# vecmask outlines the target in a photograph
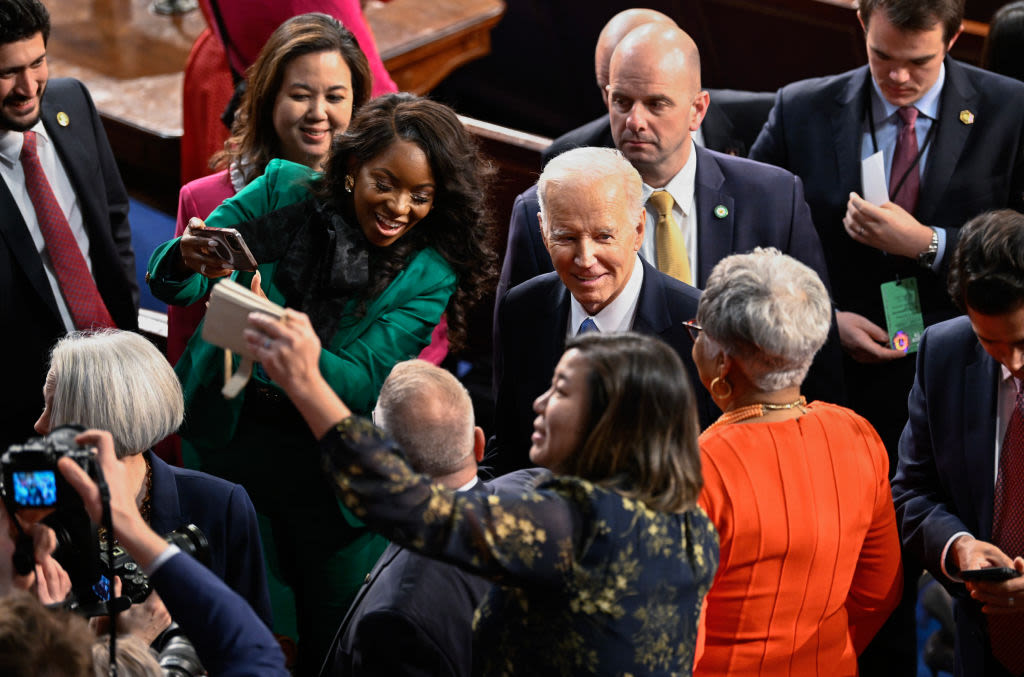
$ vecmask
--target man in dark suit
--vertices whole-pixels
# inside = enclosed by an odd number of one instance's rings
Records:
[[[492,584],[451,565],[391,544],[383,553],[354,600],[334,640],[320,675],[327,676],[383,675],[470,676],[472,667],[472,622],[474,611]],[[421,360],[412,360],[395,365],[382,387],[374,415],[375,422],[398,444],[415,470],[430,475],[436,482],[456,491],[487,491],[524,489],[542,475],[531,472],[517,473],[484,483],[477,479],[477,464],[484,452],[484,432],[474,424],[472,403],[466,390],[449,372]]]
[[[41,384],[46,373],[47,353],[55,340],[70,330],[113,325],[131,330],[137,327],[138,293],[128,219],[128,198],[95,108],[85,88],[77,80],[48,80],[46,44],[49,33],[49,14],[37,0],[2,0],[0,8],[0,250],[0,322],[7,330],[0,342],[0,352],[8,356],[5,382],[0,394],[0,451],[32,434],[32,425],[42,408]],[[39,209],[50,216],[40,222]],[[37,152],[30,159],[25,152],[33,148]]]
[[[811,267],[829,286],[824,257],[803,196],[801,182],[787,171],[703,149],[693,143],[689,133],[700,128],[708,105],[708,93],[700,90],[699,55],[693,41],[672,23],[654,22],[635,28],[617,45],[610,64],[609,121],[617,146],[643,177],[646,231],[640,252],[644,259],[665,272],[667,245],[660,237],[671,230],[663,227],[654,196],[667,192],[671,197],[671,220],[682,241],[681,252],[690,274],[682,280],[700,288],[715,264],[729,254],[749,251],[756,246],[774,247]],[[536,187],[518,196],[513,208],[506,253],[497,294],[497,310],[508,288],[553,269],[540,235]],[[838,339],[834,334],[814,362],[805,385],[808,398],[844,402]]]
[[[709,90],[710,100],[706,115],[699,129],[693,134],[697,145],[731,155],[745,156],[767,118],[774,100],[774,93],[759,93],[734,90]],[[632,30],[644,24],[662,22],[675,25],[670,17],[655,10],[643,8],[631,8],[618,13],[608,21],[600,33],[595,50],[595,75],[601,98],[607,103],[610,61],[615,47]],[[546,164],[550,159],[571,148],[592,146],[603,147],[615,147],[608,116],[604,115],[559,137],[542,152],[542,163]]]
[[[795,83],[780,89],[772,114],[749,156],[790,170],[803,179],[807,200],[825,251],[846,359],[846,381],[851,407],[873,422],[894,460],[898,439],[907,415],[906,396],[913,379],[913,361],[890,346],[880,285],[915,278],[925,327],[955,314],[944,289],[944,263],[955,244],[960,225],[984,210],[1001,207],[1024,208],[1024,84],[959,63],[946,54],[962,28],[963,0],[866,0],[860,3],[859,17],[866,32],[868,66],[834,76]],[[884,155],[891,202],[873,206],[861,197],[861,161],[879,151]],[[906,162],[895,159],[899,150]],[[898,144],[902,133],[907,144]]]
[[[949,267],[950,295],[968,315],[940,323],[926,329],[917,360],[916,378],[909,399],[910,417],[899,443],[899,461],[892,487],[904,548],[918,558],[953,595],[956,624],[956,675],[1017,676],[1024,672],[1024,576],[1004,582],[964,583],[968,570],[995,566],[1008,567],[1024,575],[1024,397],[1020,396],[1024,364],[1024,216],[1006,209],[977,216],[963,228]]]
[[[642,200],[642,183],[638,172],[615,149],[583,148],[565,152],[547,165],[538,182],[541,233],[556,272],[541,275],[515,288],[501,301],[494,341],[497,391],[496,428],[492,446],[495,456],[487,459],[500,474],[528,466],[534,417],[533,401],[547,389],[567,338],[584,331],[617,332],[631,330],[659,337],[675,349],[688,367],[692,384],[699,383],[691,355],[692,343],[683,322],[695,317],[699,291],[656,270],[637,256],[644,238],[646,215]],[[714,407],[704,389],[696,387],[700,419],[705,425],[714,419]]]

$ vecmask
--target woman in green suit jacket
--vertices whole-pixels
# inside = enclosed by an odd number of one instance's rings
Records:
[[[320,368],[335,392],[364,414],[371,411],[381,385],[395,362],[414,357],[427,343],[443,312],[447,312],[450,343],[457,347],[465,339],[467,310],[485,294],[496,267],[483,216],[485,166],[454,112],[442,105],[407,94],[383,96],[364,107],[335,145],[322,177],[304,166],[280,160],[271,161],[264,174],[218,208],[204,224],[209,227],[236,227],[259,263],[257,275],[230,270],[215,254],[210,241],[192,224],[182,237],[161,245],[151,256],[148,279],[154,294],[169,303],[183,306],[201,300],[218,278],[231,274],[237,281],[260,289],[271,301],[307,312],[322,343]],[[181,433],[203,470],[245,485],[259,513],[269,521],[268,558],[295,591],[300,644],[298,674],[316,670],[354,594],[386,544],[337,503],[320,470],[314,440],[293,406],[258,364],[245,391],[232,401],[222,398],[224,351],[202,340],[199,327],[176,368],[185,390],[186,418]]]

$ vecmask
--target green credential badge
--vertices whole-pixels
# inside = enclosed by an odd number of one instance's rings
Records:
[[[905,353],[916,353],[924,328],[916,277],[881,284],[881,292],[885,313],[890,347]]]

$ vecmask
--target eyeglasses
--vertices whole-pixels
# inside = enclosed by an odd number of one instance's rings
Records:
[[[703,329],[701,325],[697,323],[695,319],[691,319],[693,320],[686,321],[682,323],[686,328],[692,340],[696,342],[702,330]]]

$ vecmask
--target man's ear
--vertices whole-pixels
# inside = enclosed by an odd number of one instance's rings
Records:
[[[484,455],[486,442],[484,432],[481,427],[475,425],[474,432],[474,455],[477,462],[478,463],[482,462]]]
[[[710,102],[710,93],[706,90],[700,90],[695,97],[691,106],[691,110],[690,131],[693,132],[698,130],[707,113]]]
[[[646,208],[642,207],[639,212],[639,217],[635,232],[635,238],[633,250],[638,252],[643,243],[647,216]]]
[[[866,25],[862,14],[860,10],[858,9],[856,14],[863,31],[867,34],[867,25]]]

